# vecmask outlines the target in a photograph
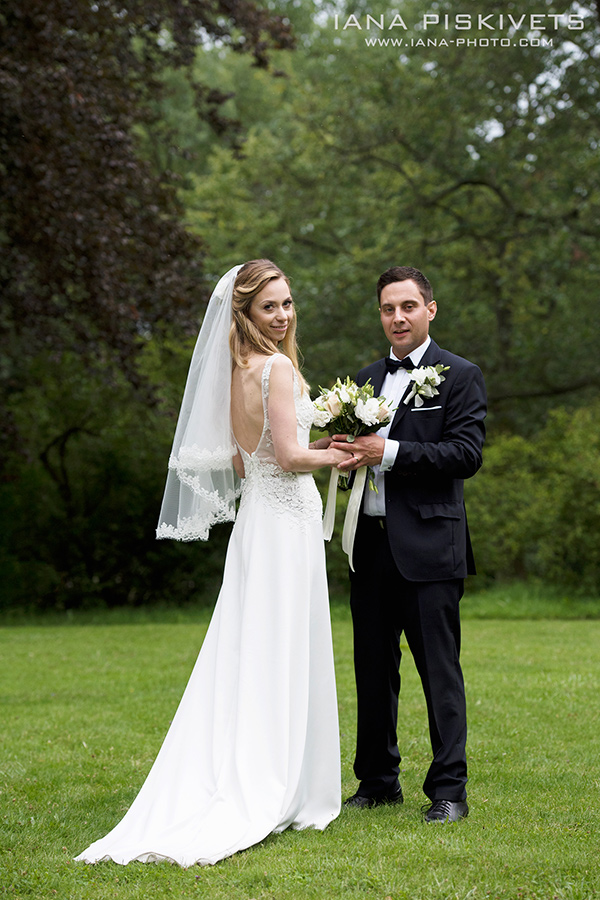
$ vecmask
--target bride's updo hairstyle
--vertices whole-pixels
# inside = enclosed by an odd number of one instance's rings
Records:
[[[232,321],[229,338],[230,348],[233,362],[240,367],[247,367],[247,356],[252,352],[268,355],[282,352],[291,360],[303,383],[299,368],[298,351],[295,338],[297,321],[295,309],[284,339],[280,343],[268,339],[256,326],[249,317],[250,306],[257,295],[271,280],[283,278],[289,287],[289,280],[279,267],[267,259],[259,259],[246,262],[238,272],[233,288],[232,309]]]

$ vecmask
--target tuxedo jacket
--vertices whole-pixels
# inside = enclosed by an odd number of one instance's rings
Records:
[[[388,438],[399,441],[398,453],[392,469],[385,474],[385,497],[387,532],[393,557],[401,574],[409,581],[437,581],[464,577],[475,572],[463,495],[463,481],[476,473],[482,462],[482,449],[485,437],[486,393],[482,371],[471,362],[442,349],[432,340],[419,366],[434,366],[439,363],[450,368],[444,373],[445,379],[438,387],[439,394],[416,407],[414,397],[407,405],[403,401],[411,391],[408,387],[394,415]],[[360,371],[356,382],[361,385],[370,379],[376,396],[380,395],[386,372],[385,361],[381,359]]]

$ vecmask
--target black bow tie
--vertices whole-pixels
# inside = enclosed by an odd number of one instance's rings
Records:
[[[411,361],[410,357],[407,357],[402,360],[397,360],[387,356],[384,361],[385,361],[386,368],[389,373],[395,373],[399,368],[403,368],[411,370],[415,367],[413,362]]]

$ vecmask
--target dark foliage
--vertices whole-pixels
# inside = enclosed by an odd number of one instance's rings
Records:
[[[108,385],[95,375],[88,374],[81,360],[65,352],[60,369],[61,381],[52,378],[51,367],[38,358],[35,373],[46,388],[26,390],[13,411],[30,458],[27,463],[13,454],[0,487],[0,613],[6,610],[37,610],[161,603],[169,605],[215,601],[218,591],[228,527],[215,528],[209,542],[156,541],[155,533],[171,437],[171,425],[138,399],[131,384]]]
[[[139,349],[160,343],[159,336],[195,330],[205,296],[202,244],[185,230],[172,172],[153,170],[140,151],[141,135],[152,133],[168,71],[182,70],[193,87],[197,117],[233,146],[239,139],[239,124],[223,117],[222,106],[228,94],[194,81],[195,60],[201,42],[221,44],[251,55],[256,66],[267,67],[269,49],[292,46],[288,24],[250,0],[5,0],[0,7],[0,451],[3,469],[0,481],[0,606],[35,608],[189,600],[221,574],[223,536],[200,548],[154,540],[175,402],[165,411],[156,382],[141,365]]]
[[[157,176],[136,152],[135,128],[148,120],[161,87],[161,74],[168,66],[190,67],[201,40],[217,40],[253,55],[257,66],[266,66],[268,47],[290,46],[291,36],[282,19],[270,16],[250,0],[190,0],[184,3],[161,0],[130,0],[126,5],[108,0],[4,0],[0,14],[0,290],[2,296],[0,382],[8,391],[21,389],[24,360],[42,350],[60,354],[67,348],[99,363],[107,371],[113,362],[134,383],[139,381],[134,360],[141,335],[154,331],[162,322],[185,325],[195,318],[203,295],[201,246],[179,222],[181,213],[168,172]],[[226,95],[195,84],[199,113],[221,133],[228,127],[218,109]],[[4,435],[12,435],[8,422]]]

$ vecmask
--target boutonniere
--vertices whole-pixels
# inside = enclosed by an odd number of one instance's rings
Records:
[[[413,369],[410,373],[410,378],[413,383],[409,395],[405,398],[404,403],[408,405],[410,401],[414,398],[415,402],[415,407],[421,407],[424,402],[423,398],[430,399],[439,394],[437,387],[446,379],[441,373],[446,371],[451,367],[438,364],[435,366],[424,366]]]

